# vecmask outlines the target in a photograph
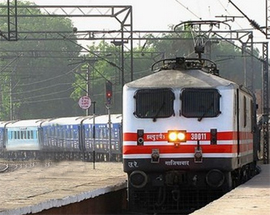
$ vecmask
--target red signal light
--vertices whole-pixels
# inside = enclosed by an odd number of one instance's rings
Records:
[[[110,81],[106,81],[106,96],[107,104],[111,104],[112,92],[112,83]]]
[[[107,92],[107,98],[110,97],[111,97],[111,92]]]

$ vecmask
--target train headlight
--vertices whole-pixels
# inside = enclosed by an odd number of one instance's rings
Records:
[[[173,142],[177,141],[177,132],[175,131],[169,131],[168,134],[168,142]]]
[[[179,141],[180,139],[180,142],[185,142],[186,140],[186,135],[184,131],[180,131],[177,135]]]
[[[186,131],[184,130],[169,130],[168,133],[168,142],[186,142]]]

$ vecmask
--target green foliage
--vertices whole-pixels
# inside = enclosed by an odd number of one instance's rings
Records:
[[[186,28],[182,31],[162,35],[160,40],[151,40],[151,34],[145,36],[145,42],[134,47],[133,52],[133,68],[130,68],[130,52],[125,49],[124,58],[124,71],[122,71],[121,47],[104,41],[97,44],[94,43],[88,47],[89,53],[84,56],[79,56],[81,47],[74,41],[64,40],[51,41],[45,40],[9,42],[1,41],[0,46],[0,93],[0,120],[7,120],[11,118],[21,119],[34,118],[45,118],[67,116],[82,115],[86,113],[77,105],[80,97],[86,95],[88,90],[92,102],[96,102],[96,114],[107,114],[105,91],[105,84],[108,79],[113,85],[113,98],[110,107],[112,113],[122,113],[122,90],[123,84],[150,74],[152,64],[164,58],[185,57],[196,57],[197,55],[194,51],[194,41],[190,29]],[[214,42],[215,38],[206,43],[206,51],[201,57],[211,59],[218,64],[221,76],[241,84],[244,84],[244,60],[251,64],[250,58],[236,47],[223,41]],[[71,20],[66,18],[46,17],[25,17],[18,20],[18,32],[43,31],[72,31],[73,27]],[[255,60],[254,67],[259,75],[255,75],[254,85],[259,88],[261,83],[260,62]],[[18,14],[42,14],[41,10],[30,7],[26,9],[18,9]],[[0,31],[7,32],[7,20],[1,19],[0,24]],[[33,5],[29,2],[17,2],[21,5]],[[7,9],[1,9],[0,14],[7,14]],[[255,50],[255,55],[259,56],[258,50]],[[176,35],[179,39],[175,40]]]
[[[120,52],[119,47],[103,42],[97,45],[93,44],[89,49],[90,53],[88,57],[97,61],[87,62],[91,71],[90,86],[90,96],[92,101],[96,101],[97,107],[97,114],[102,114],[106,113],[105,101],[105,84],[106,80],[110,80],[113,84],[113,102],[111,106],[112,112],[121,113],[122,97],[121,69],[112,66],[111,62],[117,65],[121,65],[119,57],[120,57]],[[187,30],[177,34],[179,40],[171,39],[176,37],[175,34],[163,34],[164,39],[156,40],[149,39],[154,36],[150,34],[145,36],[146,42],[133,49],[133,60],[134,64],[133,73],[133,80],[143,77],[152,73],[151,66],[154,62],[166,58],[183,57],[197,57],[197,55],[194,51],[194,41],[190,32]],[[211,38],[205,45],[205,53],[201,56],[216,62],[220,71],[220,76],[236,82],[242,86],[244,83],[244,58],[247,63],[251,63],[250,55],[244,53],[235,46],[227,42],[218,40],[215,38]],[[131,76],[129,67],[130,63],[129,58],[129,52],[125,52],[125,68],[124,77],[125,83],[130,81]],[[73,93],[73,98],[77,99],[84,94],[83,90],[77,88]],[[76,76],[76,86],[84,86],[86,89],[86,84],[80,76]],[[260,87],[261,75],[255,75],[254,86]],[[254,65],[255,71],[259,71],[260,66],[260,62],[254,59]],[[92,54],[94,52],[103,57],[98,57]],[[255,56],[259,55],[258,50],[255,50]]]
[[[73,42],[64,40],[58,41],[38,40],[30,41],[22,40],[15,42],[1,41],[0,47],[2,60],[0,63],[1,74],[0,79],[1,92],[0,105],[0,118],[3,120],[12,119],[43,118],[65,116],[72,115],[81,109],[73,109],[74,101],[69,97],[73,90],[72,85],[74,81],[73,66],[69,66],[69,60],[66,53],[71,53],[69,58],[78,57],[81,48]],[[22,17],[18,18],[18,32],[59,31],[72,31],[73,27],[70,19],[55,17],[44,17],[39,16],[35,17]],[[41,10],[30,7],[26,9],[18,8],[18,14],[27,14],[38,15],[42,14]],[[3,18],[0,22],[0,28],[3,32],[7,30],[7,21]],[[18,5],[33,5],[29,2],[18,2]],[[7,9],[1,9],[0,14],[7,14]]]
[[[105,90],[105,84],[107,80],[111,81],[113,85],[113,98],[112,103],[110,106],[112,113],[121,113],[122,109],[122,83],[121,56],[121,52],[120,47],[103,41],[97,45],[88,46],[89,54],[85,59],[85,63],[78,73],[80,74],[75,75],[76,80],[74,84],[75,88],[72,94],[73,100],[78,100],[82,96],[86,94],[85,90],[87,87],[86,77],[88,71],[90,75],[89,87],[90,87],[89,95],[92,101],[96,101],[96,114],[103,114],[107,113]],[[150,67],[155,61],[160,59],[159,53],[155,53],[154,48],[147,48],[142,51],[142,47],[137,47],[133,49],[134,57],[134,64],[133,79],[139,78],[151,73]],[[128,52],[125,53],[124,78],[125,83],[131,81],[131,72],[129,54]]]

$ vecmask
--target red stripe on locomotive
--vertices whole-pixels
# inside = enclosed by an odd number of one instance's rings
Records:
[[[187,132],[186,135],[186,141],[194,141],[198,140],[203,141],[210,141],[210,132]],[[145,133],[143,137],[145,142],[152,141],[167,141],[168,137],[167,138],[167,133]],[[237,133],[236,131],[232,131],[230,132],[218,132],[217,135],[217,140],[221,141],[236,140],[237,140]],[[137,133],[134,133],[130,132],[128,133],[124,133],[123,136],[123,140],[126,141],[137,141]],[[253,138],[252,133],[248,132],[239,132],[240,140],[248,140]],[[192,136],[194,134],[204,134],[206,135],[202,138],[193,139]]]
[[[190,135],[195,133],[202,134],[198,132],[194,132],[190,133],[186,133],[187,137],[187,142],[180,143],[178,147],[176,147],[173,145],[155,145],[154,142],[167,141],[167,133],[144,133],[144,142],[153,142],[153,145],[123,145],[123,154],[151,154],[153,148],[158,149],[161,154],[166,153],[194,153],[194,148],[195,150],[196,145],[189,145],[188,141],[197,141],[192,139]],[[237,144],[233,144],[233,142],[230,144],[217,144],[215,145],[209,145],[201,144],[200,146],[202,149],[203,153],[237,153],[238,149]],[[240,132],[239,137],[240,135],[240,153],[249,151],[253,149],[253,145],[252,134],[249,132]],[[218,132],[217,137],[217,141],[236,141],[237,139],[237,132]],[[124,133],[123,137],[124,141],[137,141],[137,133]],[[202,142],[210,141],[210,133],[204,132],[206,135]]]

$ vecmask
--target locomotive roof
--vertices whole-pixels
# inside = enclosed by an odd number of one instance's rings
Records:
[[[136,80],[126,84],[127,87],[142,88],[177,88],[196,87],[209,88],[222,86],[237,85],[233,82],[215,75],[210,74],[198,69],[184,70],[186,69],[171,69],[169,70],[162,70],[158,72]]]

